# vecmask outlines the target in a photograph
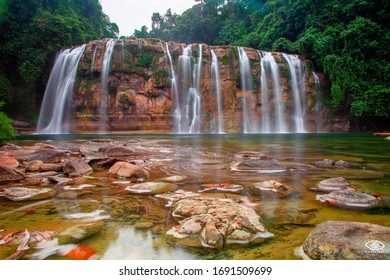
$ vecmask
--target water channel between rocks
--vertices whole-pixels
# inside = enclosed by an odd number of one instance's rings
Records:
[[[130,155],[114,156],[124,161],[132,162],[148,171],[150,175],[144,182],[159,182],[170,176],[186,176],[183,180],[174,183],[182,190],[197,193],[202,197],[229,199],[250,205],[261,218],[265,229],[275,235],[261,243],[239,244],[226,244],[220,249],[196,247],[196,242],[183,242],[166,233],[179,222],[167,205],[168,201],[160,197],[131,194],[124,189],[137,183],[127,179],[115,177],[108,174],[109,167],[93,166],[93,173],[77,177],[59,187],[52,181],[42,186],[32,180],[0,184],[0,192],[9,187],[23,186],[56,189],[54,197],[33,201],[12,201],[0,196],[0,236],[26,229],[30,232],[39,231],[55,231],[54,238],[59,238],[60,242],[81,244],[94,249],[99,259],[269,259],[301,259],[295,252],[316,225],[329,220],[363,222],[390,226],[389,201],[384,200],[380,207],[368,210],[354,210],[338,208],[316,200],[317,193],[310,190],[323,180],[335,177],[344,177],[357,189],[368,194],[379,194],[385,198],[390,196],[390,142],[382,137],[377,137],[366,134],[263,134],[169,135],[91,135],[29,136],[19,140],[15,144],[24,149],[44,143],[69,152],[72,156],[84,159],[104,157],[99,149],[111,146],[124,146],[134,152]],[[287,167],[285,171],[275,172],[236,170],[231,166],[243,160],[234,155],[243,151],[252,151],[264,153],[270,161]],[[254,194],[249,189],[254,183],[273,179],[295,189],[289,196],[283,197]],[[200,192],[205,184],[212,185],[236,184],[244,187],[239,193]],[[321,166],[315,163],[325,159],[342,160],[349,162],[350,167]],[[5,259],[14,252],[17,246],[0,246],[0,259]],[[42,255],[33,255],[40,251],[33,247],[24,253],[22,259],[42,258]],[[2,147],[0,154],[7,155],[13,152]],[[66,258],[48,254],[48,259]]]

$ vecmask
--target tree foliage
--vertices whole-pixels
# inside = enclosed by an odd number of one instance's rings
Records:
[[[111,23],[108,17],[103,13],[102,8],[98,0],[69,0],[65,1],[55,0],[7,0],[1,1],[0,10],[0,54],[1,58],[0,71],[0,76],[5,77],[12,86],[12,92],[8,92],[7,95],[14,95],[7,98],[7,109],[15,111],[20,104],[16,104],[16,100],[20,100],[21,95],[20,91],[24,92],[26,88],[42,88],[48,76],[54,54],[62,48],[73,46],[88,42],[89,40],[107,37],[117,37],[119,31],[116,23]],[[5,84],[0,80],[1,90]],[[30,103],[35,103],[33,98]]]
[[[301,54],[312,59],[317,66],[328,75],[331,82],[331,91],[328,102],[334,111],[350,113],[352,117],[390,117],[390,76],[389,49],[390,41],[389,24],[390,20],[389,1],[385,0],[224,0],[198,0],[193,7],[182,14],[172,16],[155,13],[152,17],[152,30],[148,36],[189,43],[198,42],[221,45],[243,45],[265,50]]]

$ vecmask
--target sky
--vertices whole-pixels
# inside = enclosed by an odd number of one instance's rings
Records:
[[[180,14],[191,7],[196,4],[195,0],[100,0],[104,13],[110,17],[110,21],[115,23],[118,25],[120,32],[120,36],[128,36],[132,35],[135,29],[140,30],[143,25],[147,25],[149,32],[151,29],[151,17],[154,12],[158,12],[163,16],[170,7],[173,13]]]

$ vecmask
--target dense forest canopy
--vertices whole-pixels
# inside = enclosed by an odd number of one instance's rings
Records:
[[[331,94],[327,100],[334,112],[350,113],[352,117],[366,120],[378,117],[390,118],[390,72],[389,55],[390,35],[389,31],[390,13],[388,0],[222,0],[195,0],[193,7],[181,15],[173,14],[170,9],[163,15],[154,12],[152,16],[152,28],[149,33],[146,25],[133,33],[137,37],[153,37],[187,43],[204,43],[216,45],[237,45],[253,47],[259,49],[301,54],[312,59],[319,69],[327,74],[331,82]]]
[[[82,44],[94,39],[99,39],[107,37],[117,37],[119,33],[117,25],[111,22],[107,15],[103,13],[99,0],[0,0],[0,54],[1,58],[0,71],[0,103],[4,103],[8,112],[21,114],[29,118],[37,118],[37,112],[33,105],[36,98],[41,100],[42,96],[34,96],[36,92],[42,95],[54,56],[60,49]]]

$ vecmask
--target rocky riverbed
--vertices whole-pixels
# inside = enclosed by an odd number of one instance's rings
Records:
[[[259,142],[249,138],[245,143],[231,137],[219,138],[154,137],[138,138],[110,138],[64,141],[26,141],[0,146],[0,259],[91,259],[165,258],[228,259],[298,259],[307,257],[323,259],[388,259],[390,254],[372,254],[374,246],[390,247],[389,240],[379,233],[390,231],[388,178],[390,166],[375,155],[358,155],[356,151],[340,154],[330,154],[332,159],[325,158],[324,154],[312,152],[310,144],[305,142],[307,151],[298,152],[286,142]],[[347,228],[351,222],[366,223],[370,230],[369,236],[359,236],[359,244],[346,242],[347,250],[354,251],[354,246],[368,245],[357,254],[341,254],[337,251],[318,253],[328,239],[313,241],[319,230],[317,226],[321,224],[322,230],[331,232],[335,226],[325,221],[337,220],[337,228]],[[351,230],[339,231],[340,239],[349,239],[348,234],[359,234],[359,228],[355,226]],[[369,197],[369,207],[363,208],[357,199]],[[343,200],[360,207],[343,207]],[[316,200],[316,196],[323,197],[322,201]],[[134,249],[142,243],[141,249]],[[343,194],[332,195],[335,191]],[[341,197],[342,201],[333,202]]]

